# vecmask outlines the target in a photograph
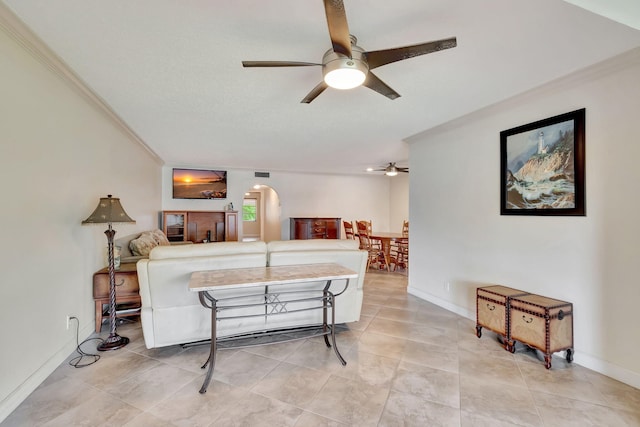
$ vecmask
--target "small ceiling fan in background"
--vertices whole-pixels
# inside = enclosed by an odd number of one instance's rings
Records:
[[[398,167],[395,162],[389,162],[388,166],[387,166],[382,169],[376,169],[368,168],[367,170],[368,172],[377,171],[381,171],[385,173],[385,175],[390,176],[396,176],[399,172],[408,173],[409,173],[409,168],[407,167]]]
[[[286,67],[309,66],[322,66],[324,80],[308,93],[301,103],[310,103],[328,87],[340,89],[349,89],[363,85],[383,95],[392,100],[401,96],[370,71],[383,65],[442,50],[456,47],[457,41],[455,37],[407,46],[375,51],[366,51],[357,45],[357,38],[350,34],[343,2],[342,0],[324,0],[325,11],[332,47],[324,55],[321,63],[298,62],[288,61],[242,61],[243,67]]]

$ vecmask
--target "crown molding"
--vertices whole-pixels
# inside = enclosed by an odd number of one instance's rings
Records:
[[[0,28],[35,59],[50,70],[69,86],[72,90],[82,96],[93,107],[106,116],[109,121],[131,139],[142,147],[158,164],[163,165],[164,161],[148,146],[108,104],[105,100],[98,95],[59,57],[30,29],[4,4],[0,1]]]

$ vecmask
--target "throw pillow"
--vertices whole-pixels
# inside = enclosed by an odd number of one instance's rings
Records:
[[[131,240],[129,244],[129,248],[134,255],[147,257],[152,249],[158,245],[158,244],[154,237],[148,232],[143,232],[138,238]]]
[[[159,246],[166,246],[170,245],[170,243],[165,234],[159,229],[157,229],[150,231],[150,233]]]

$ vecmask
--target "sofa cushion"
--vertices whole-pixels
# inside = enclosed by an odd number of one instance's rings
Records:
[[[135,263],[141,259],[143,259],[146,257],[140,256],[130,256],[122,257],[121,255],[121,264],[128,263]]]
[[[207,257],[226,255],[242,255],[260,253],[266,254],[266,243],[259,241],[254,242],[215,242],[189,245],[167,246],[157,246],[149,255],[149,259],[154,260],[180,258]]]
[[[137,232],[139,233],[130,234],[119,238],[114,240],[114,245],[121,247],[121,257],[122,259],[131,257],[135,257],[139,259],[140,257],[133,255],[130,248],[130,241],[139,237],[141,233]]]
[[[188,291],[191,274],[195,271],[216,270],[228,268],[241,268],[266,266],[266,244],[262,242],[219,242],[213,243],[172,246],[157,246],[151,252],[148,259],[142,259],[137,264],[137,268],[142,306],[141,315],[144,338],[147,348],[159,347],[208,339],[211,333],[211,311],[202,306],[197,293]],[[264,322],[263,316],[257,316],[246,319],[228,320],[217,326],[219,335],[256,330],[256,322]],[[260,312],[254,314],[265,314],[262,307]],[[230,292],[222,291],[225,296]]]
[[[355,250],[359,249],[359,242],[351,239],[309,239],[307,240],[298,240],[276,241],[272,241],[268,243],[267,248],[268,252],[308,251],[331,250]]]

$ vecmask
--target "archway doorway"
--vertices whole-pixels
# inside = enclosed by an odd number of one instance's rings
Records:
[[[263,241],[267,242],[281,239],[280,206],[280,201],[277,192],[271,187],[264,185],[257,185],[244,193],[242,212],[242,227],[243,233],[242,241]]]

